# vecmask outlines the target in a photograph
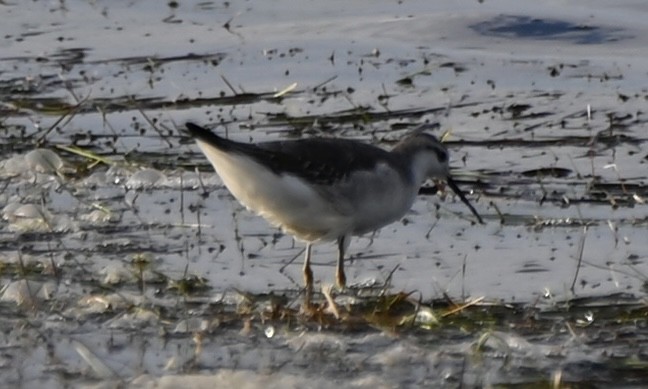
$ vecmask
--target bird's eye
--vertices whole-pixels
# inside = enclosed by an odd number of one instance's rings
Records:
[[[438,159],[441,162],[447,162],[448,160],[448,153],[444,150],[438,149],[434,151],[436,151]]]

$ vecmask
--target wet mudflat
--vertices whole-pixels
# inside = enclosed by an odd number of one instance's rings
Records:
[[[416,2],[313,3],[297,10],[290,2],[138,2],[129,5],[78,1],[3,4],[2,47],[0,54],[0,194],[1,343],[0,373],[4,382],[26,386],[131,386],[366,387],[569,387],[644,386],[648,380],[647,230],[646,141],[647,73],[648,7],[630,2],[593,2],[586,8],[555,2],[523,7],[510,1],[440,3]],[[195,145],[180,130],[186,120],[209,125],[237,140],[254,141],[320,136],[358,139],[388,148],[420,122],[439,123],[438,135],[446,133],[454,175],[488,224],[478,226],[458,198],[436,194],[430,182],[406,218],[372,235],[352,239],[347,268],[350,290],[329,292],[335,265],[335,245],[316,245],[313,270],[320,289],[314,308],[300,311],[302,246],[241,207],[229,194]]]

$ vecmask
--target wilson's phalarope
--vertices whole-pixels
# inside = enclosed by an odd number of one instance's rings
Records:
[[[432,135],[418,131],[402,140],[390,151],[352,140],[319,138],[246,144],[225,139],[193,123],[187,123],[187,129],[234,197],[246,207],[297,238],[307,242],[303,270],[307,290],[312,291],[313,276],[310,266],[312,243],[319,241],[337,241],[338,251],[336,274],[337,285],[343,289],[346,283],[343,260],[352,235],[360,235],[374,231],[401,218],[411,207],[421,186],[428,179],[444,179],[482,224],[482,219],[460,190],[449,174],[447,149]]]

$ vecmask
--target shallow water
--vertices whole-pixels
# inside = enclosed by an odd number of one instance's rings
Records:
[[[16,307],[14,293],[3,292],[6,329],[23,319],[31,323],[24,340],[47,328],[50,348],[6,337],[8,367],[22,354],[28,362],[21,369],[0,371],[12,382],[93,383],[102,368],[92,368],[73,341],[77,339],[99,355],[126,383],[143,372],[155,376],[232,369],[221,376],[230,385],[242,375],[276,371],[277,386],[309,377],[309,383],[328,387],[327,377],[352,377],[324,356],[321,365],[300,364],[289,346],[303,335],[289,333],[262,348],[268,355],[255,355],[258,337],[238,337],[225,330],[226,346],[216,341],[202,345],[209,352],[235,347],[226,357],[161,368],[178,356],[150,337],[169,325],[156,315],[144,319],[127,315],[129,305],[95,313],[84,310],[83,299],[109,291],[144,296],[133,306],[164,306],[193,315],[166,287],[169,278],[204,277],[204,298],[216,300],[234,290],[292,295],[301,287],[301,244],[273,229],[233,200],[195,145],[178,131],[184,121],[224,125],[216,129],[237,140],[258,141],[317,135],[358,139],[388,147],[421,121],[440,122],[440,131],[451,131],[447,140],[456,177],[488,224],[475,225],[468,210],[455,198],[423,194],[403,221],[351,242],[347,276],[357,292],[390,281],[391,291],[415,291],[424,301],[447,296],[458,300],[484,297],[488,301],[552,304],[578,297],[630,296],[637,301],[645,297],[648,265],[645,150],[646,54],[648,7],[641,2],[591,1],[586,7],[555,1],[523,6],[511,1],[433,3],[422,1],[388,2],[313,2],[297,9],[289,2],[184,2],[174,5],[143,1],[131,3],[69,1],[3,4],[0,87],[3,124],[0,128],[0,205],[4,222],[0,229],[0,259],[7,264],[2,283],[20,291],[17,279],[43,283],[46,315]],[[366,374],[352,384],[361,387],[380,381],[387,366],[395,369],[385,387],[523,382],[526,356],[515,355],[513,373],[496,361],[497,346],[483,365],[465,365],[463,354],[481,336],[473,331],[457,342],[440,334],[436,346],[453,346],[448,353],[425,350],[425,336],[386,341],[371,331],[359,338],[343,331],[324,332],[327,341],[308,331],[318,348],[331,346],[347,365],[385,352],[387,361],[356,365]],[[573,347],[568,335],[557,343],[569,350],[552,359],[550,335],[537,342],[526,336],[534,357],[544,361],[535,373],[545,379],[570,361],[583,362],[591,350]],[[335,247],[324,243],[315,248],[315,278],[325,285],[333,282]],[[185,333],[172,342],[189,360],[194,344]],[[645,342],[645,317],[630,354],[645,364],[645,354],[634,354]],[[77,146],[107,160],[96,163],[60,146]],[[50,154],[28,154],[38,147],[53,151],[65,162],[62,168]],[[609,344],[595,343],[595,351],[603,353]],[[33,364],[44,366],[37,373],[26,368]],[[584,379],[577,368],[572,380]]]

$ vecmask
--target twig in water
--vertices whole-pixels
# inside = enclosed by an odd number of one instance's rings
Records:
[[[385,294],[391,284],[391,282],[393,278],[394,273],[400,268],[400,263],[399,263],[389,272],[383,284],[381,294]]]
[[[235,96],[239,94],[234,88],[231,84],[225,77],[226,76],[220,75],[221,78],[230,89]]]
[[[336,79],[339,76],[335,75],[318,84],[311,88],[314,90],[316,90]]]
[[[462,277],[461,290],[461,294],[462,300],[466,301],[465,288],[465,282],[467,255],[468,254],[464,255],[462,267]]]
[[[583,228],[583,234],[579,243],[578,256],[578,262],[576,271],[571,285],[570,289],[572,293],[575,293],[575,286],[579,272],[582,262],[584,247],[585,242],[586,238],[587,229],[587,225],[586,224]]]
[[[306,249],[305,248],[301,248],[303,249],[298,253],[285,264],[279,269],[280,274],[284,274],[284,272],[285,268],[292,264],[295,260],[303,254]]]
[[[490,201],[489,204],[491,206],[494,208],[496,213],[497,213],[500,220],[500,224],[503,225],[505,224],[505,220],[504,216],[497,206],[493,201]]]
[[[162,132],[158,127],[155,122],[148,117],[143,110],[139,107],[134,99],[131,99],[131,102],[145,119],[149,124],[158,134],[161,138],[170,148],[174,147],[172,143],[166,138]]]

